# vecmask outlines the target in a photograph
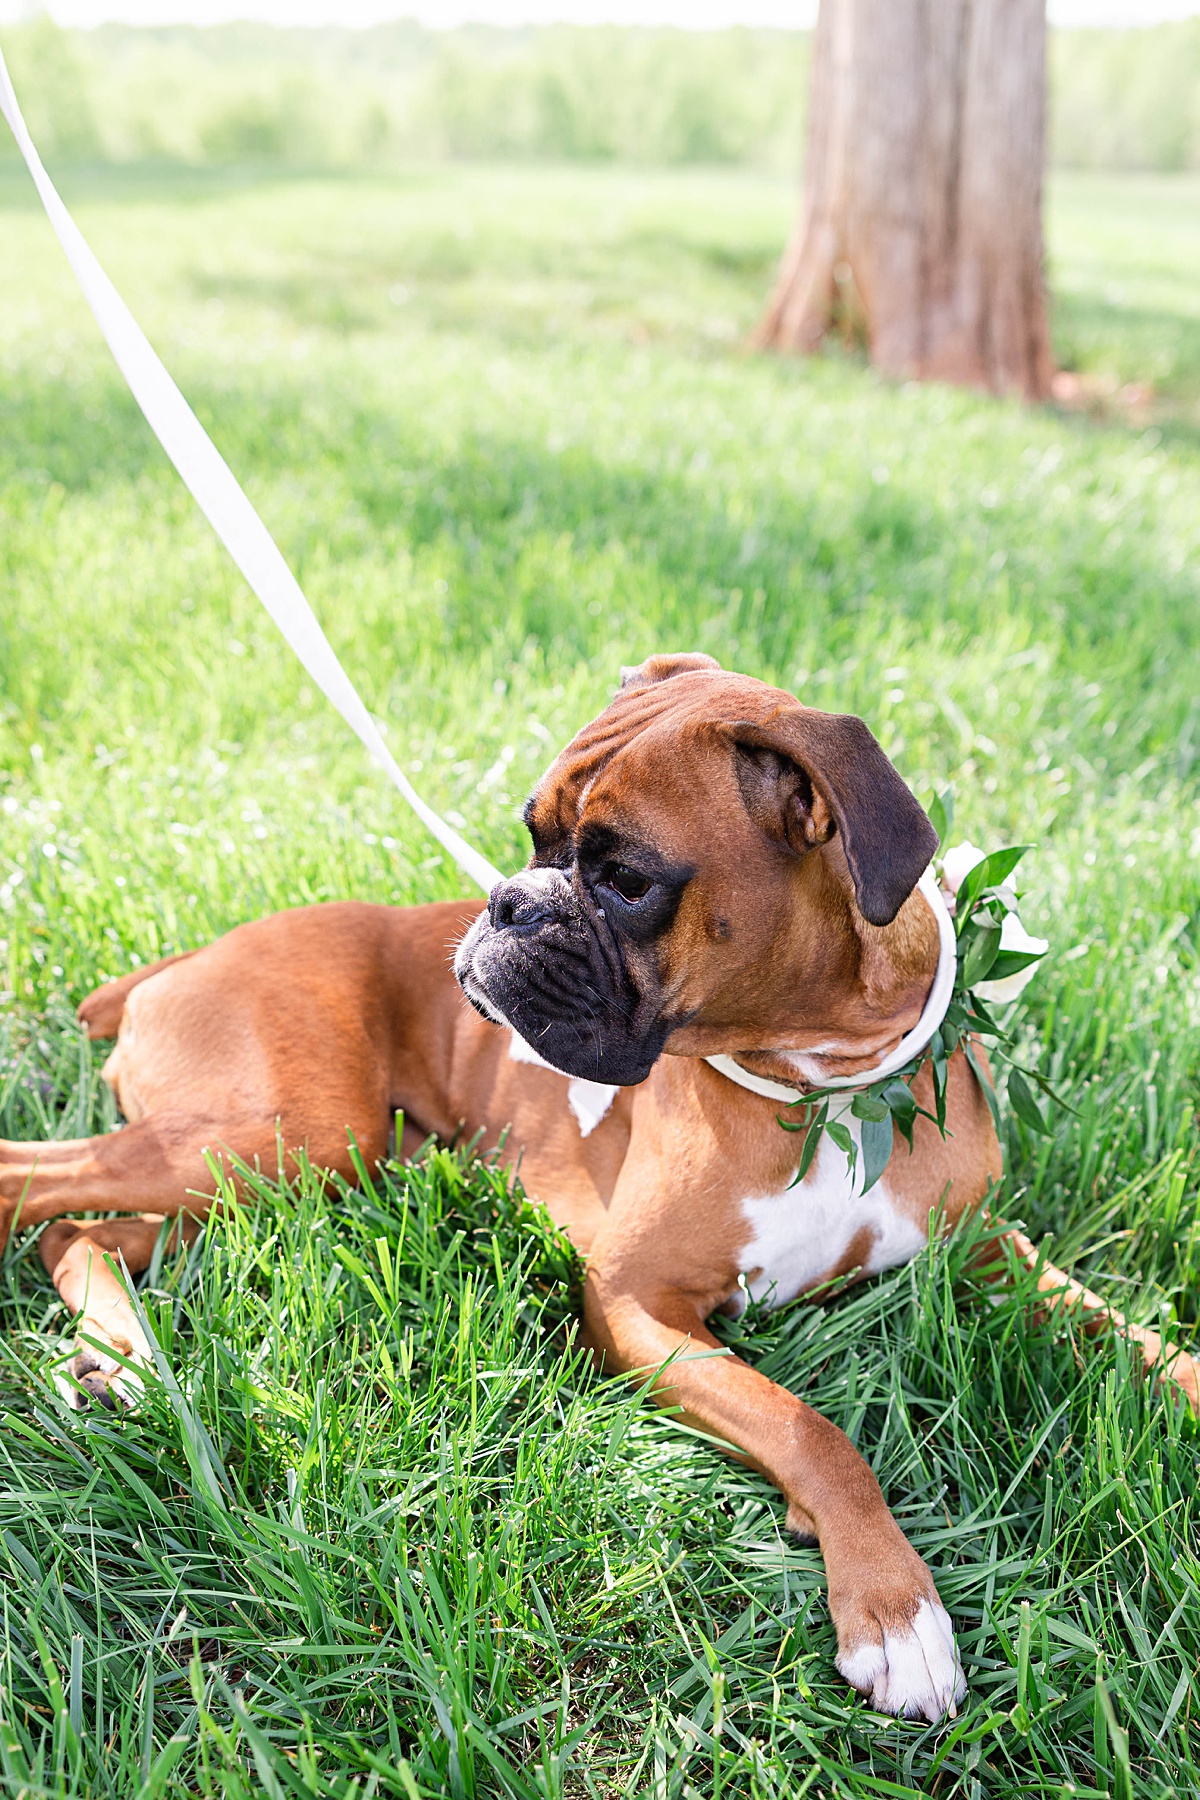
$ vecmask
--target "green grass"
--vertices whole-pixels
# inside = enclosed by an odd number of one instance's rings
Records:
[[[1055,281],[1056,350],[1064,365],[1113,384],[1149,384],[1155,391],[1154,411],[1166,429],[1187,433],[1194,445],[1200,428],[1200,288],[1195,277],[1200,265],[1200,177],[1096,177],[1059,174],[1049,188],[1048,228]]]
[[[1006,1207],[1136,1317],[1198,1326],[1200,454],[1194,427],[1193,183],[1061,182],[1050,212],[1060,343],[1133,380],[1151,354],[1165,420],[1143,432],[933,388],[890,387],[850,360],[767,361],[742,349],[792,210],[787,187],[744,176],[438,170],[388,182],[81,177],[71,191],[88,235],[268,520],[406,768],[501,866],[525,857],[517,807],[551,751],[604,702],[622,661],[692,646],[869,721],[918,792],[953,781],[964,836],[1037,842],[1024,916],[1055,948],[1021,1015],[1027,1053],[1070,1101],[1047,1141],[1009,1125]],[[1196,1427],[1132,1376],[1123,1345],[1084,1346],[1031,1324],[1023,1296],[973,1300],[956,1245],[822,1309],[794,1308],[729,1334],[759,1365],[822,1407],[863,1447],[958,1621],[972,1695],[953,1728],[882,1721],[836,1678],[819,1558],[784,1539],[781,1502],[764,1483],[588,1370],[573,1344],[575,1266],[564,1244],[466,1150],[384,1172],[361,1193],[258,1182],[255,1203],[149,1273],[142,1295],[175,1376],[125,1419],[68,1414],[52,1383],[70,1328],[27,1239],[4,1262],[0,1791],[14,1795],[962,1795],[1194,1795],[1200,1610]],[[462,887],[308,684],[226,562],[134,411],[38,212],[5,175],[0,310],[0,1133],[73,1133],[111,1117],[69,1009],[96,981],[270,908],[328,897],[430,900]]]

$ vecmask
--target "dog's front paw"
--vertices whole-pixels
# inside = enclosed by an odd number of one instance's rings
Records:
[[[1193,1414],[1200,1418],[1200,1360],[1185,1351],[1173,1351],[1169,1347],[1166,1355],[1157,1360],[1157,1370],[1162,1380],[1171,1384],[1183,1392]]]
[[[65,1372],[58,1380],[58,1385],[69,1405],[82,1412],[92,1403],[108,1411],[128,1410],[137,1405],[144,1395],[144,1384],[137,1370],[97,1347],[83,1344],[67,1366]]]
[[[838,1638],[836,1664],[841,1674],[880,1711],[935,1723],[948,1713],[953,1717],[967,1690],[951,1621],[939,1597],[931,1573],[885,1508],[853,1529],[843,1529],[823,1545],[829,1588],[829,1603]]]
[[[835,1663],[846,1680],[869,1700],[875,1710],[909,1718],[923,1718],[934,1724],[948,1713],[953,1718],[967,1691],[951,1622],[939,1600],[923,1598],[907,1625],[873,1623],[873,1634],[839,1650]]]

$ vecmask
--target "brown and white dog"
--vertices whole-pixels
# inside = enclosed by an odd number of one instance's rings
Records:
[[[627,674],[617,698],[554,762],[526,808],[534,858],[488,899],[400,909],[349,902],[304,908],[241,926],[207,948],[140,970],[93,993],[79,1010],[91,1036],[118,1038],[105,1069],[128,1123],[114,1134],[74,1142],[0,1143],[0,1231],[47,1222],[40,1254],[83,1334],[118,1353],[84,1347],[73,1366],[79,1384],[101,1402],[128,1397],[150,1352],[108,1251],[134,1273],[147,1268],[164,1216],[190,1236],[207,1207],[207,1146],[272,1166],[278,1139],[353,1180],[348,1128],[369,1162],[386,1156],[395,1114],[402,1113],[401,1151],[475,1132],[503,1151],[586,1258],[586,1329],[608,1367],[641,1372],[688,1421],[736,1448],[784,1492],[789,1528],[822,1548],[842,1674],[881,1710],[936,1720],[965,1692],[951,1625],[927,1568],[900,1531],[866,1462],[834,1425],[733,1355],[720,1355],[706,1320],[754,1296],[778,1304],[841,1275],[871,1273],[909,1258],[926,1243],[931,1213],[948,1227],[983,1198],[1002,1165],[986,1102],[961,1055],[950,1066],[947,1136],[919,1118],[912,1153],[900,1142],[883,1176],[865,1195],[827,1137],[803,1183],[793,1188],[798,1140],[778,1127],[779,1101],[744,1089],[704,1059],[724,1055],[750,1074],[805,1089],[872,1070],[920,1019],[939,960],[939,922],[917,886],[936,846],[928,820],[861,720],[821,713],[701,656],[662,656]],[[1127,1325],[1065,1276],[1038,1264],[1048,1303],[1082,1308],[1089,1326],[1120,1325],[1198,1402],[1196,1365],[1152,1334]],[[529,1061],[513,1031],[567,1075],[618,1086],[611,1108],[584,1134],[561,1075]],[[61,1217],[79,1211],[136,1213],[142,1218],[84,1222]],[[1035,1263],[1034,1247],[1012,1233],[1016,1256]]]

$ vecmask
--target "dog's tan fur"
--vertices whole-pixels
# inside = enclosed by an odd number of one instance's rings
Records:
[[[105,1070],[128,1122],[119,1133],[66,1143],[0,1143],[0,1232],[54,1221],[41,1237],[42,1256],[85,1341],[75,1372],[98,1399],[121,1391],[128,1374],[102,1347],[147,1365],[150,1351],[106,1252],[135,1273],[148,1267],[162,1219],[193,1235],[211,1189],[206,1149],[274,1167],[277,1141],[352,1180],[351,1133],[368,1165],[386,1156],[394,1114],[403,1113],[401,1149],[478,1133],[505,1155],[586,1257],[585,1328],[608,1366],[643,1374],[688,1421],[734,1446],[784,1492],[791,1528],[820,1540],[844,1672],[890,1710],[938,1714],[958,1693],[953,1657],[927,1680],[909,1675],[916,1619],[941,1613],[931,1574],[893,1521],[873,1473],[846,1437],[810,1407],[719,1347],[706,1321],[753,1280],[746,1198],[765,1195],[801,1209],[829,1146],[791,1199],[797,1142],[778,1128],[778,1104],[737,1087],[701,1059],[717,1051],[737,1055],[748,1069],[794,1084],[798,1057],[827,1076],[867,1069],[918,1020],[938,958],[937,929],[925,900],[912,894],[888,926],[870,926],[858,910],[845,847],[815,768],[811,804],[785,828],[801,841],[772,839],[771,799],[725,778],[717,726],[731,716],[792,750],[791,697],[690,659],[659,659],[554,765],[534,800],[535,833],[569,843],[584,819],[629,830],[696,870],[669,931],[653,951],[654,975],[680,1024],[642,1084],[620,1090],[608,1116],[585,1138],[568,1108],[563,1076],[511,1058],[509,1033],[465,1005],[450,965],[453,945],[483,940],[491,927],[478,902],[399,909],[346,902],[300,909],[241,926],[210,946],[107,984],[79,1008],[91,1037],[117,1037]],[[880,1192],[915,1237],[936,1213],[947,1229],[982,1200],[1002,1167],[987,1105],[964,1059],[951,1063],[947,1135],[918,1118],[912,1154],[898,1141]],[[1200,1405],[1195,1363],[1150,1333],[1137,1331],[1058,1271],[1041,1268],[1048,1303],[1083,1308],[1090,1327],[1124,1330]],[[807,1287],[868,1267],[876,1237],[866,1225],[832,1250]],[[88,1224],[62,1215],[89,1210],[138,1215]],[[928,1073],[920,1075],[915,1097],[932,1111]],[[1033,1246],[1013,1232],[1015,1255],[1029,1262]]]

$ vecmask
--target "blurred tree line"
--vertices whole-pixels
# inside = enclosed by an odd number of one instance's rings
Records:
[[[148,29],[108,26],[86,32],[62,31],[46,16],[4,31],[1,41],[34,138],[56,160],[203,164],[258,163],[304,168],[351,168],[417,158],[507,159],[755,166],[792,173],[800,160],[809,72],[810,34],[748,29],[710,33],[612,27],[466,28],[438,33],[404,22],[368,30],[281,30],[257,25]],[[1051,159],[1061,166],[1162,171],[1200,168],[1200,19],[1130,31],[1058,31],[1050,41]],[[0,157],[17,155],[6,131],[0,134]]]

